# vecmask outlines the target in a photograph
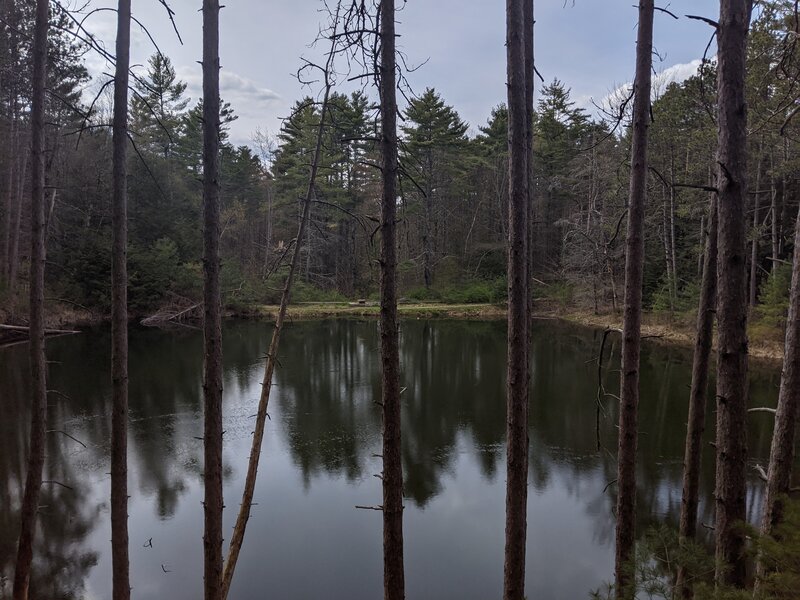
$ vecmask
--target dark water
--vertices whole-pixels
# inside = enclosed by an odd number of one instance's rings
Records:
[[[282,366],[277,373],[254,508],[231,597],[372,600],[381,597],[381,514],[353,507],[380,503],[379,459],[380,431],[377,323],[373,322],[327,321],[292,324],[282,340]],[[402,325],[403,417],[403,459],[406,476],[405,544],[407,595],[410,599],[488,599],[501,597],[504,513],[504,392],[505,328],[504,323],[404,321]],[[544,321],[534,331],[534,385],[530,430],[528,598],[581,599],[613,575],[613,486],[604,492],[616,469],[611,453],[595,451],[595,401],[600,333]],[[165,332],[150,330],[131,335],[130,522],[133,597],[194,599],[202,596],[202,486],[201,335],[191,330]],[[35,598],[110,598],[109,449],[110,422],[109,335],[102,332],[49,340],[50,367],[50,429],[65,431],[85,444],[87,448],[59,433],[49,433],[46,479],[69,485],[45,484],[36,547]],[[691,356],[682,350],[647,345],[643,353],[639,485],[640,529],[657,522],[677,523]],[[251,322],[229,322],[225,329],[225,459],[226,527],[232,527],[240,497],[270,326]],[[13,564],[27,443],[27,347],[0,348],[0,571],[9,578]],[[749,436],[753,461],[765,462],[771,433],[771,415],[751,414]],[[767,371],[752,374],[751,404],[775,406],[779,373]],[[705,457],[700,521],[711,522],[712,456]],[[602,444],[614,450],[616,409],[609,401],[602,422]],[[751,519],[756,519],[761,492],[754,477],[749,492]],[[617,391],[617,362],[606,375],[608,391]],[[0,586],[0,598],[9,593],[7,581]]]

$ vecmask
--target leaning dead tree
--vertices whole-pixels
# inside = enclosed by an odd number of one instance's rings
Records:
[[[227,598],[244,538],[252,507],[266,422],[275,366],[278,359],[279,343],[285,320],[293,282],[299,265],[303,242],[310,218],[311,206],[316,197],[316,182],[319,168],[327,122],[329,100],[333,84],[333,63],[336,55],[337,29],[339,19],[338,10],[333,16],[330,37],[332,41],[326,64],[322,71],[324,82],[324,89],[316,135],[316,139],[302,211],[290,264],[282,292],[280,305],[268,351],[256,418],[256,424],[252,442],[242,499],[231,539],[229,551],[224,567],[222,586],[222,599]]]
[[[21,524],[13,586],[13,600],[28,600],[34,540],[45,455],[47,406],[44,305],[45,244],[45,105],[49,0],[37,0],[36,5],[33,51],[33,64],[31,120],[31,163],[32,169],[30,287],[29,305],[30,319],[29,342],[31,377],[31,423],[28,464],[20,517]]]
[[[379,36],[380,42],[378,75],[379,81],[381,129],[380,141],[383,182],[381,205],[380,316],[381,392],[383,446],[382,450],[384,589],[384,600],[403,600],[405,596],[403,523],[403,477],[401,457],[401,424],[399,342],[399,328],[397,304],[397,217],[398,143],[397,136],[395,0],[381,0],[379,15]]]
[[[796,221],[789,312],[787,318],[783,367],[771,449],[767,480],[767,490],[761,532],[764,537],[774,535],[775,527],[783,521],[784,503],[791,489],[791,478],[795,455],[796,429],[800,407],[800,210]],[[759,560],[758,569],[758,577],[763,578],[769,567]]]
[[[507,0],[506,5],[509,175],[508,300],[507,365],[507,476],[504,577],[504,600],[524,600],[527,512],[528,432],[529,362],[529,337],[530,317],[528,250],[529,204],[528,134],[526,56],[526,41],[525,0]]]
[[[111,457],[111,524],[112,546],[112,583],[114,600],[127,600],[130,595],[128,516],[127,445],[128,387],[127,222],[127,160],[128,138],[128,99],[131,14],[131,0],[119,0],[117,15],[116,57],[114,91],[113,128],[112,267],[112,350],[111,369],[113,402],[112,410]]]
[[[654,8],[654,0],[640,0],[636,57],[636,69],[633,87],[633,122],[631,156],[631,167],[626,248],[625,286],[619,414],[615,576],[615,592],[617,600],[630,600],[635,596],[634,559],[636,503],[636,464],[638,433],[638,417],[644,244],[644,225],[648,168],[648,130],[651,116],[650,109]]]
[[[717,33],[718,46],[717,89],[718,118],[717,185],[719,192],[718,287],[718,337],[716,447],[715,529],[716,543],[716,582],[744,588],[746,577],[745,533],[743,526],[746,520],[746,461],[747,457],[746,414],[748,360],[747,319],[748,310],[747,301],[746,199],[747,181],[747,108],[745,94],[746,48],[751,8],[751,0],[721,0]]]
[[[679,531],[680,540],[692,541],[696,538],[700,470],[701,466],[702,442],[706,417],[705,411],[708,392],[710,358],[712,349],[716,302],[717,266],[717,240],[718,218],[717,195],[712,192],[709,212],[707,238],[701,285],[691,382],[685,450],[683,486]],[[685,567],[681,566],[678,570],[676,588],[683,598],[693,598],[691,574],[687,573]]]
[[[202,60],[203,82],[203,190],[204,212],[204,375],[203,382],[205,415],[204,422],[204,587],[206,600],[220,600],[223,596],[222,578],[223,564],[222,541],[223,498],[222,463],[223,438],[222,419],[222,355],[220,261],[220,213],[219,152],[220,148],[219,31],[219,0],[203,0],[203,53]]]

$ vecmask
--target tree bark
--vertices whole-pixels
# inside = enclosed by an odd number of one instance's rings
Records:
[[[795,228],[794,250],[789,311],[787,320],[783,368],[771,448],[764,513],[761,528],[762,537],[774,535],[774,529],[783,519],[784,503],[791,486],[791,477],[795,454],[796,432],[800,399],[800,212],[799,210]],[[765,565],[759,560],[758,569],[759,580],[766,573]]]
[[[745,481],[747,450],[746,406],[748,361],[747,320],[746,192],[747,160],[747,107],[745,97],[746,44],[751,4],[749,0],[721,0],[718,33],[718,167],[717,186],[719,190],[718,321],[719,334],[717,376],[716,486],[715,493],[716,517],[716,582],[744,588],[746,575],[745,532],[742,527],[746,517]]]
[[[220,600],[222,596],[222,574],[223,566],[222,543],[223,490],[222,481],[222,454],[223,442],[222,419],[222,355],[220,265],[220,193],[219,186],[220,106],[219,83],[219,0],[203,0],[203,174],[204,218],[204,373],[203,383],[205,416],[204,425],[204,583],[206,600]]]
[[[29,339],[31,378],[31,421],[29,454],[25,487],[20,516],[21,526],[14,577],[13,600],[24,600],[28,599],[34,539],[45,454],[47,409],[46,386],[46,364],[44,332],[44,274],[45,270],[44,221],[45,187],[45,97],[47,54],[48,12],[49,0],[37,0],[33,50],[33,89],[31,115],[32,169],[30,288],[30,322]]]
[[[127,224],[127,173],[128,99],[131,9],[131,0],[118,0],[113,120],[113,186],[112,227],[113,231],[112,254],[112,348],[111,371],[113,396],[111,446],[111,517],[113,600],[127,600],[130,596],[128,518],[127,445],[128,391]]]
[[[397,274],[396,224],[398,162],[396,80],[395,0],[380,0],[380,105],[382,126],[381,141],[383,184],[381,207],[381,235],[380,318],[383,431],[383,541],[384,563],[384,600],[402,600],[405,596],[403,534],[403,477],[401,457],[401,425],[399,343],[396,278]]]
[[[710,361],[713,339],[713,327],[715,315],[717,275],[717,239],[718,217],[717,196],[712,194],[709,211],[708,230],[697,319],[697,331],[695,342],[689,403],[684,465],[683,487],[679,533],[681,540],[692,541],[696,538],[700,471],[702,450],[702,438],[705,428],[705,411],[707,398]],[[693,598],[693,585],[686,579],[689,575],[682,565],[678,571],[676,587],[683,598]]]
[[[504,600],[524,600],[525,574],[527,512],[529,349],[529,316],[528,223],[529,215],[528,198],[528,136],[526,56],[525,45],[526,41],[525,0],[507,0],[507,79],[508,101],[509,189],[508,284],[507,381],[507,475],[504,576]]]
[[[648,132],[650,121],[650,106],[654,4],[653,0],[640,0],[634,87],[633,125],[631,158],[631,167],[626,254],[621,379],[621,393],[619,419],[615,577],[615,592],[618,600],[633,598],[635,591],[635,583],[632,578],[634,557],[636,501],[636,463],[638,428],[639,376],[644,248],[644,222],[647,186],[648,148]]]

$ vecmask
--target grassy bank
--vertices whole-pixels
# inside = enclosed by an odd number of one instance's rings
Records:
[[[486,304],[412,303],[398,305],[400,316],[404,318],[432,318],[485,320],[506,319],[506,310],[503,305]],[[688,347],[693,347],[695,331],[693,315],[673,317],[657,313],[644,313],[641,334],[649,340]],[[352,306],[347,303],[301,303],[289,307],[289,318],[304,320],[341,317],[377,318],[380,308],[376,305]],[[535,313],[535,318],[548,318],[600,329],[610,328],[619,329],[622,325],[622,314],[601,314],[573,309],[561,310],[540,306]],[[764,327],[757,323],[750,327],[750,355],[752,359],[772,363],[780,362],[783,357],[782,331]],[[258,318],[275,319],[279,307],[270,305],[253,307],[245,316]]]
[[[504,319],[506,315],[505,306],[490,304],[455,304],[433,303],[409,303],[399,305],[398,310],[401,317],[406,318],[435,318],[475,320],[483,320]],[[379,314],[379,308],[377,304],[354,305],[344,302],[327,302],[323,303],[302,303],[290,305],[288,309],[289,318],[299,320],[303,319],[308,320],[338,317],[372,317],[377,318]],[[271,305],[260,305],[248,310],[243,316],[272,319],[276,318],[279,306]]]
[[[487,303],[468,304],[425,302],[399,304],[398,310],[401,318],[422,319],[501,320],[506,318],[506,306]],[[692,315],[670,316],[660,313],[645,313],[641,333],[647,338],[662,343],[674,344],[690,348],[694,343],[694,319]],[[330,318],[377,318],[379,314],[379,305],[372,303],[356,305],[346,302],[309,302],[290,305],[288,311],[289,318],[295,320],[310,320]],[[541,303],[536,308],[535,317],[556,319],[593,328],[622,328],[622,314],[595,314],[591,311],[572,309],[560,309]],[[783,359],[783,334],[778,328],[768,327],[757,321],[750,325],[750,355],[753,360],[776,364]],[[69,306],[51,304],[48,308],[47,327],[55,329],[74,329],[92,326],[108,321],[105,316]],[[227,316],[273,320],[277,317],[278,305],[256,305],[242,310],[228,311]],[[23,340],[26,336],[18,332],[0,332],[0,344]],[[27,325],[27,319],[18,317],[12,320],[17,325]],[[9,317],[0,310],[0,323]]]

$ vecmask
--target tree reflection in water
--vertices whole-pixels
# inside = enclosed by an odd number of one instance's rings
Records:
[[[375,503],[381,489],[378,481],[380,440],[378,333],[375,321],[335,320],[293,324],[285,331],[254,516],[232,598],[274,589],[275,597],[322,597],[334,586],[350,598],[373,598],[380,591],[380,523],[352,505]],[[505,422],[505,324],[501,322],[403,321],[401,328],[405,479],[409,597],[481,598],[498,593],[502,571],[503,473]],[[533,338],[533,382],[530,421],[530,594],[553,598],[581,597],[611,574],[614,492],[615,456],[595,450],[596,357],[602,333],[550,322],[536,322]],[[202,409],[200,333],[189,328],[171,331],[135,330],[130,339],[131,576],[137,597],[196,598],[201,586]],[[43,491],[34,580],[36,598],[104,597],[111,586],[108,511],[110,408],[108,332],[53,339],[48,345],[52,393],[49,407],[50,429],[67,431],[87,448],[59,433],[49,433],[46,479],[69,485],[47,484]],[[690,363],[687,351],[650,344],[642,354],[639,474],[639,531],[654,522],[678,523]],[[270,325],[235,320],[226,324],[224,340],[227,526],[233,523],[234,499],[240,493]],[[19,346],[0,350],[0,392],[4,413],[0,423],[0,570],[8,578],[13,564],[27,441],[27,352]],[[772,423],[768,414],[751,415],[749,437],[754,460],[766,461]],[[779,373],[754,372],[751,387],[752,405],[774,406]],[[711,521],[714,457],[704,455],[700,521]],[[617,412],[613,397],[606,400],[601,432],[605,448],[615,450]],[[619,363],[613,356],[606,364],[605,386],[616,394]],[[762,490],[754,477],[749,488],[752,521],[757,518]]]

